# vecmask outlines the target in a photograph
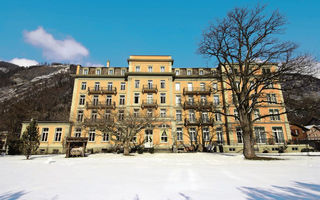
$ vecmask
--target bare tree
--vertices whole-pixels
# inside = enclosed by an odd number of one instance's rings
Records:
[[[199,46],[199,53],[209,57],[215,58],[219,64],[218,68],[223,92],[229,91],[232,95],[233,101],[232,103],[237,111],[237,115],[228,113],[228,105],[226,104],[224,110],[214,112],[219,112],[227,117],[232,116],[239,120],[240,126],[243,132],[244,146],[244,155],[246,159],[253,159],[256,157],[254,149],[255,140],[253,128],[253,124],[258,120],[275,115],[280,115],[286,113],[284,109],[279,113],[268,115],[260,115],[259,117],[253,118],[254,111],[269,101],[268,91],[273,90],[281,90],[280,82],[286,79],[288,73],[306,73],[306,68],[310,63],[311,59],[306,59],[308,56],[298,56],[293,58],[297,45],[289,41],[282,42],[274,36],[283,32],[283,28],[286,23],[286,18],[277,11],[267,14],[264,6],[257,6],[254,8],[235,8],[229,12],[225,18],[210,25],[208,29],[203,33],[203,37]],[[273,102],[279,104],[284,102]]]
[[[101,123],[97,124],[97,129],[103,133],[109,134],[110,139],[117,144],[123,146],[124,151],[124,155],[129,155],[130,151],[130,145],[135,145],[134,140],[138,139],[138,145],[143,143],[142,137],[137,138],[142,130],[152,127],[157,120],[156,116],[142,112],[138,113],[140,114],[125,111],[123,110],[118,110],[118,111],[109,116],[102,119]]]

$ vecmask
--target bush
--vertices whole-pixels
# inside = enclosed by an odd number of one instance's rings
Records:
[[[284,147],[279,147],[278,153],[284,153]]]
[[[261,153],[269,153],[269,151],[267,150],[265,150]]]
[[[19,138],[15,137],[8,137],[8,154],[11,155],[18,155],[22,154],[22,150],[21,152],[22,146],[22,142]]]
[[[154,151],[154,147],[153,147],[149,149],[149,153],[153,154],[155,150]]]
[[[144,150],[143,148],[139,148],[138,150],[138,154],[143,154]]]

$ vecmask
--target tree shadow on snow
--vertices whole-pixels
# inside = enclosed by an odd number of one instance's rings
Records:
[[[3,200],[15,200],[19,199],[26,194],[28,193],[23,191],[19,191],[17,192],[8,192],[1,194],[0,195],[0,199]]]
[[[283,199],[289,200],[304,199],[320,199],[320,185],[318,184],[314,184],[299,182],[295,182],[295,185],[291,187],[287,187],[277,186],[273,185],[271,189],[270,188],[266,189],[250,187],[244,187],[238,188],[241,192],[245,193],[248,197],[247,199],[253,200],[272,199],[280,200]]]

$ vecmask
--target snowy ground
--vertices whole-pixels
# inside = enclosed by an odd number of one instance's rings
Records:
[[[150,154],[145,154],[126,157],[115,154],[97,154],[84,158],[73,158],[67,159],[62,155],[53,155],[33,156],[31,160],[26,160],[21,156],[8,156],[0,157],[1,180],[0,185],[0,199],[83,199],[106,199],[115,200],[119,199],[140,200],[169,200],[234,199],[320,199],[320,154],[312,156],[291,155],[279,156],[287,160],[267,161],[248,161],[238,154],[193,153],[187,154]]]

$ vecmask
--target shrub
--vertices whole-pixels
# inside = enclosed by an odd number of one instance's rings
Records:
[[[138,150],[138,154],[143,154],[144,150],[143,148],[139,148]]]
[[[153,154],[154,152],[154,147],[153,147],[149,149],[149,153]]]
[[[269,151],[267,150],[265,150],[261,153],[269,153]]]

